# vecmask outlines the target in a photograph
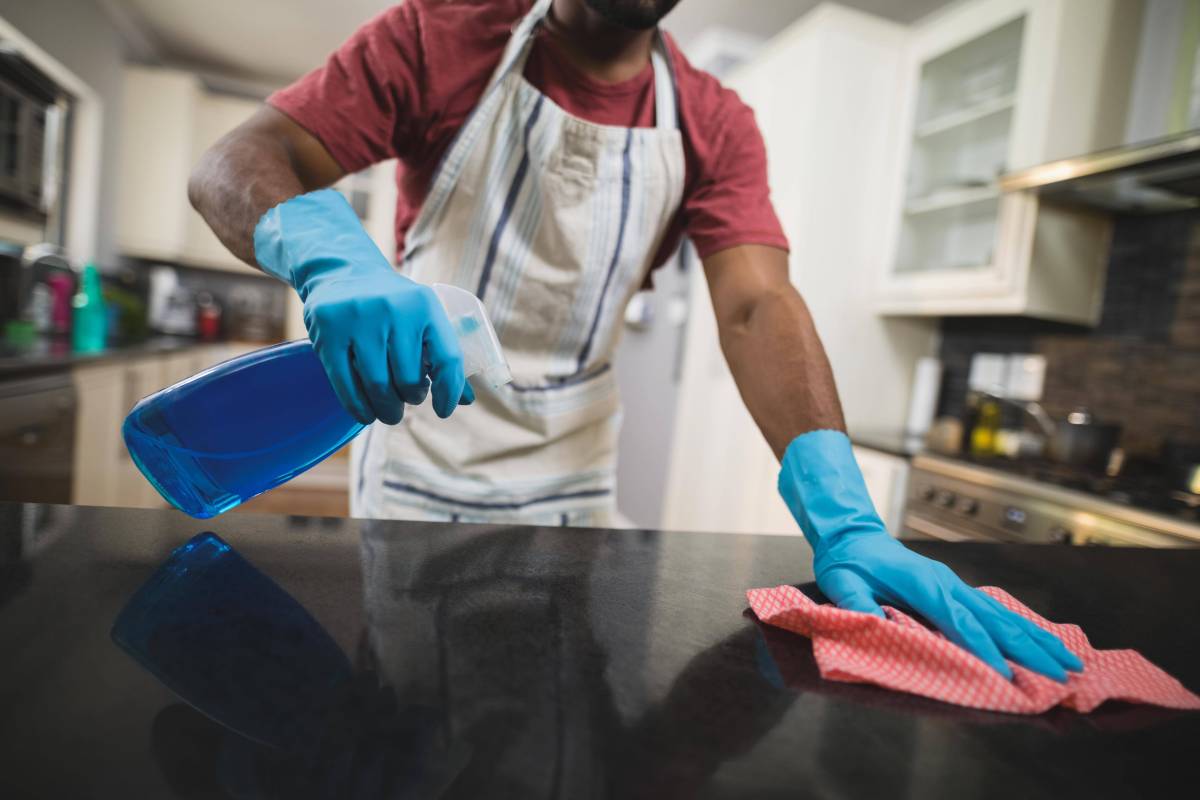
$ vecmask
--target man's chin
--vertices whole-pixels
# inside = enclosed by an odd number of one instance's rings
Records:
[[[631,30],[644,30],[654,27],[680,0],[583,0],[584,4],[608,22],[614,25]]]

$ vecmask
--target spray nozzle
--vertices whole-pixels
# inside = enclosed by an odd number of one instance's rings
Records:
[[[438,283],[431,286],[441,302],[458,337],[464,360],[464,373],[468,377],[478,374],[494,389],[513,380],[497,336],[481,301],[471,292],[451,285]]]

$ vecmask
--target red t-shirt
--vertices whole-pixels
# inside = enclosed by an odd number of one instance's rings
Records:
[[[532,0],[406,0],[368,21],[321,66],[267,100],[315,136],[347,173],[390,158],[398,158],[396,229],[398,250],[424,199],[440,158],[481,96],[517,21],[530,9]],[[657,267],[671,255],[685,230],[702,257],[738,244],[762,244],[787,249],[787,242],[769,199],[764,145],[750,108],[712,76],[691,66],[668,36],[667,41],[675,73],[686,164],[683,204],[654,263]],[[653,68],[648,64],[637,76],[619,83],[603,83],[579,71],[559,50],[553,34],[541,26],[523,73],[526,79],[567,112],[595,123],[648,128],[655,124]]]

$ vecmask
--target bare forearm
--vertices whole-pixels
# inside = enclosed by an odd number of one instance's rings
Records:
[[[240,259],[256,267],[253,237],[256,225],[266,211],[287,199],[330,183],[340,177],[340,170],[317,141],[274,110],[265,107],[255,117],[220,140],[204,154],[193,170],[188,188],[189,200],[225,246]]]
[[[740,302],[717,303],[721,346],[745,405],[775,453],[779,458],[797,435],[816,429],[845,430],[845,424],[830,364],[806,304],[787,279],[785,253],[772,250],[768,269],[755,276],[756,266],[729,264],[729,271],[741,283]],[[717,292],[721,278],[710,272],[710,284]]]
[[[742,326],[732,326],[722,332],[721,344],[740,392],[752,416],[777,456],[781,457],[788,444],[797,436],[811,430],[824,429],[845,430],[845,424],[830,365],[805,302],[795,290],[789,288],[764,295]]]

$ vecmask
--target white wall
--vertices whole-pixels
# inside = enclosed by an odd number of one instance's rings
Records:
[[[123,46],[118,34],[93,0],[0,0],[0,16],[84,81],[98,94],[103,105],[103,132],[97,245],[95,254],[87,254],[103,264],[111,264],[115,256],[115,223],[118,129],[122,84]]]

